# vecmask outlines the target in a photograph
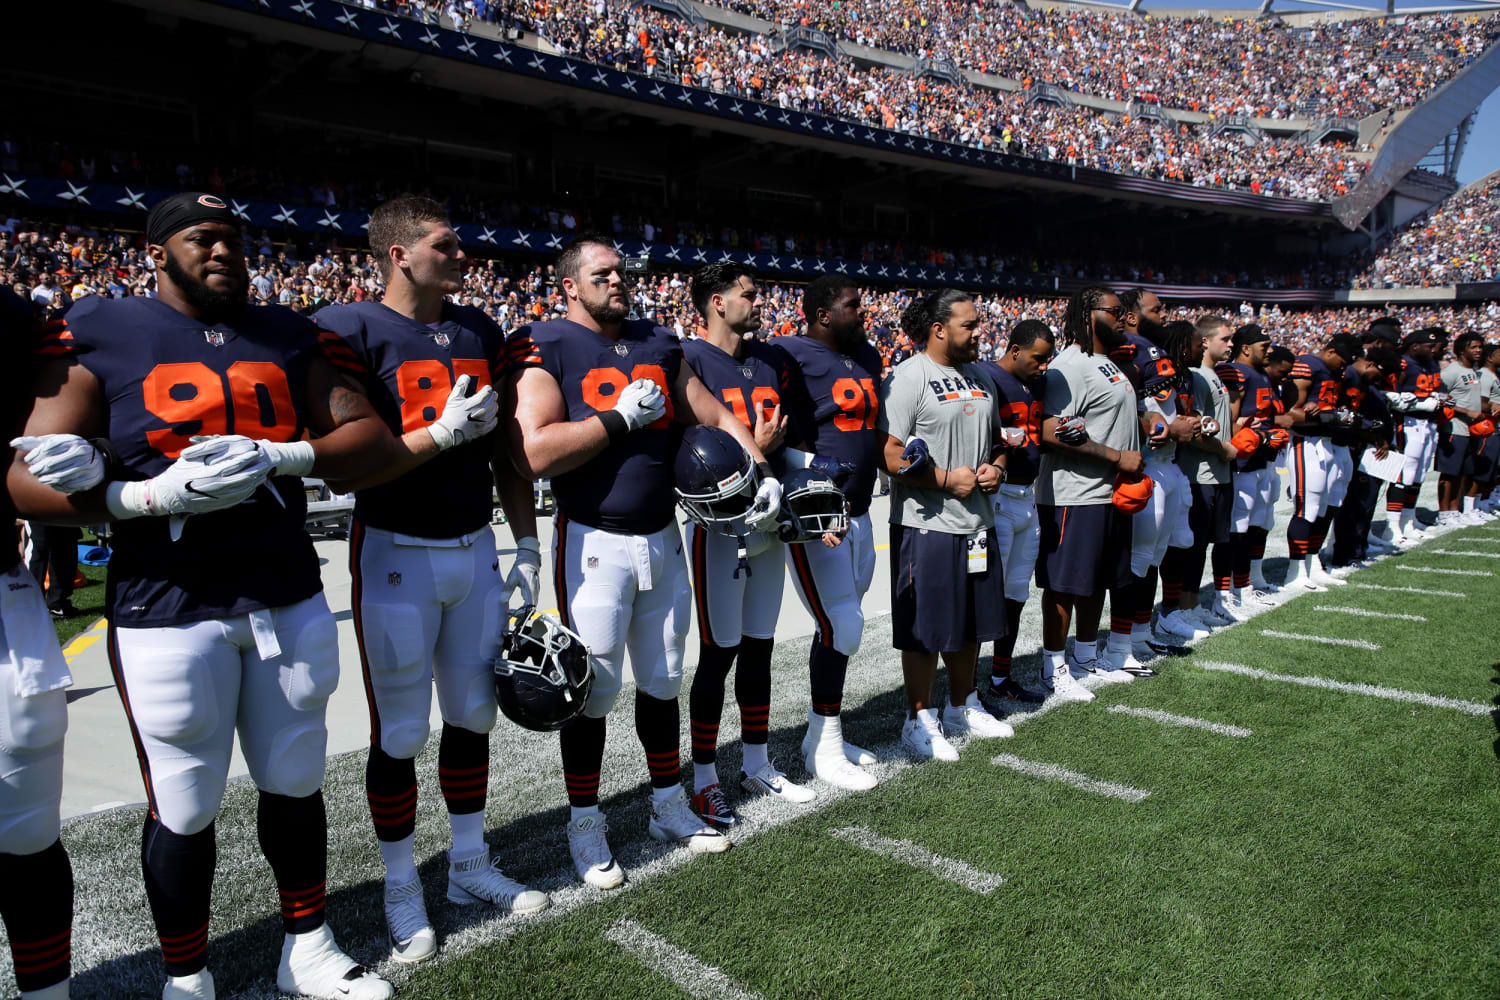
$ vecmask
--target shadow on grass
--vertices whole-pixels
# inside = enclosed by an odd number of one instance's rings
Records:
[[[1500,734],[1500,692],[1491,701],[1497,706],[1496,710],[1490,713],[1492,720],[1496,726],[1497,734]],[[1500,663],[1496,663],[1492,668],[1494,675],[1491,679],[1491,684],[1500,685]],[[1496,757],[1500,759],[1500,735],[1496,736],[1493,746]]]

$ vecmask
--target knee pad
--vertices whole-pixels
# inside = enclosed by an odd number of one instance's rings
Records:
[[[178,762],[153,762],[150,768],[152,804],[158,820],[173,833],[188,836],[201,832],[213,822],[225,788],[225,774],[202,761],[188,759]]]
[[[59,689],[27,697],[16,697],[9,689],[0,693],[0,753],[23,758],[55,752],[59,753],[68,725],[65,690]],[[9,678],[4,678],[0,683],[10,684]]]
[[[497,714],[497,704],[493,677],[488,671],[472,678],[467,689],[463,692],[456,718],[448,718],[445,713],[444,720],[447,724],[478,734],[488,734],[495,726]]]
[[[361,608],[361,637],[366,664],[372,687],[378,692],[429,683],[427,661],[427,652],[433,645],[425,633],[421,612],[414,605],[364,603]],[[336,631],[332,640],[334,648],[333,663],[337,664]]]
[[[273,738],[268,764],[264,774],[259,776],[258,787],[265,791],[293,798],[303,798],[316,792],[322,783],[327,749],[327,732],[321,720],[296,723],[284,729]]]
[[[606,678],[596,673],[595,680],[582,714],[590,718],[599,719],[605,718],[612,708],[617,698],[620,688],[618,680],[611,682]]]
[[[17,810],[7,810],[0,814],[0,853],[23,855],[35,854],[45,849],[58,840],[60,829],[60,784],[57,795],[49,802],[38,802]]]
[[[828,610],[834,633],[832,640],[833,647],[846,656],[852,657],[857,653],[861,643],[864,620],[862,609],[858,601],[851,599],[839,603]]]
[[[3,772],[0,776],[0,853],[25,855],[35,853],[49,846],[57,838],[60,827],[60,804],[63,776],[62,740],[60,735],[49,745],[17,755],[12,749],[3,755]],[[61,701],[63,692],[55,691]]]
[[[420,719],[407,717],[391,720],[381,715],[380,749],[390,756],[399,759],[410,759],[416,757],[424,747],[430,736],[430,726],[425,712]]]
[[[336,624],[330,614],[320,614],[308,619],[298,633],[294,641],[291,674],[286,691],[288,703],[299,711],[313,711],[322,709],[338,685],[339,667]]]

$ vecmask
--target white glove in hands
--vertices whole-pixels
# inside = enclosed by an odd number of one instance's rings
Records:
[[[767,477],[762,480],[750,509],[745,516],[746,527],[752,530],[758,530],[763,523],[774,525],[779,514],[782,497],[782,486],[775,477]]]
[[[192,445],[170,466],[156,477],[142,482],[112,482],[106,488],[106,503],[112,515],[120,519],[143,516],[200,514],[228,508],[244,501],[264,482],[272,467],[270,459],[249,439],[225,435]]]
[[[90,442],[74,434],[47,434],[49,435],[17,437],[10,442],[12,447],[25,452],[23,458],[32,474],[44,485],[65,494],[80,492],[93,488],[103,481],[106,472],[104,458]]]
[[[280,442],[261,441],[255,442],[273,464],[273,470],[269,475],[305,477],[311,474],[315,458],[312,444],[308,441]]]
[[[1019,448],[1025,444],[1027,432],[1023,427],[1005,427],[1000,429],[1000,440],[1003,445],[1009,448]]]
[[[624,418],[629,431],[634,431],[662,417],[666,410],[666,398],[657,383],[650,379],[638,379],[628,385],[620,392],[614,409]]]
[[[534,537],[523,537],[517,541],[517,550],[516,557],[502,587],[502,606],[508,606],[513,593],[519,588],[523,605],[536,605],[540,588],[540,576],[541,562],[539,540]]]
[[[441,451],[478,439],[494,430],[498,422],[498,399],[492,386],[486,385],[472,396],[467,395],[472,378],[466,374],[458,378],[446,402],[443,413],[426,428]]]

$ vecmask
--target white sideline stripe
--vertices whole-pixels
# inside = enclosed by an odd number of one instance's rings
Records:
[[[1352,647],[1375,651],[1381,650],[1382,646],[1362,640],[1328,637],[1300,634],[1267,629],[1261,629],[1260,634],[1264,636],[1299,641],[1307,641],[1329,645]]]
[[[1500,559],[1500,554],[1483,552],[1467,552],[1455,550],[1432,550],[1433,554],[1458,557],[1485,558],[1496,559]]]
[[[992,765],[1006,767],[1026,775],[1067,784],[1084,791],[1133,803],[1140,802],[1149,796],[1150,792],[1140,789],[1095,779],[1056,765],[1027,761],[1010,754],[1001,754],[992,759]]]
[[[1361,583],[1351,583],[1356,588],[1380,591],[1418,594],[1422,595],[1461,598],[1468,596],[1460,592],[1432,589],[1427,589],[1411,587],[1395,587]]]
[[[943,879],[986,896],[1006,883],[1005,879],[999,875],[982,871],[961,861],[940,856],[910,841],[886,838],[863,826],[851,826],[829,831],[832,835],[873,853],[901,862],[915,868],[927,869]]]
[[[1313,609],[1318,612],[1333,613],[1339,613],[1373,618],[1392,619],[1417,622],[1428,622],[1427,618],[1419,615],[1379,612],[1357,608],[1334,606],[1317,606]]]
[[[1423,705],[1429,707],[1450,709],[1477,716],[1488,715],[1497,710],[1493,706],[1464,700],[1360,683],[1341,682],[1315,676],[1301,676],[1276,674],[1237,664],[1204,661],[1197,664],[1202,669],[1236,674],[1257,679],[1273,681]]]
[[[1452,569],[1431,567],[1409,566],[1398,566],[1394,569],[1405,571],[1449,575],[1489,577],[1493,576],[1492,572],[1487,571]]]
[[[721,997],[730,1000],[762,1000],[759,994],[740,987],[718,969],[708,965],[633,921],[625,918],[605,929],[604,936],[633,955],[644,965],[700,1000],[716,1000]]]
[[[1110,706],[1109,711],[1116,714],[1125,714],[1148,719],[1168,725],[1199,729],[1234,738],[1247,738],[1254,734],[1252,730],[1232,725],[1217,723],[1197,718],[1178,715],[1155,709],[1135,707],[1117,703]]]

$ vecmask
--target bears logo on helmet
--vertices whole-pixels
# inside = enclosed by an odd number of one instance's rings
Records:
[[[504,715],[522,727],[539,732],[556,731],[583,711],[590,693],[594,674],[591,660],[583,640],[554,617],[542,613],[530,604],[513,611],[510,626],[503,639],[501,657],[493,661],[497,703]]]
[[[779,517],[778,536],[783,542],[790,544],[802,544],[821,539],[824,534],[831,533],[841,535],[848,530],[849,522],[847,501],[830,477],[818,469],[805,468],[791,471],[785,478],[781,512]]]
[[[1132,514],[1138,513],[1147,506],[1154,491],[1154,482],[1149,476],[1135,475],[1128,475],[1122,472],[1115,477],[1112,502],[1115,507],[1125,513]]]
[[[753,460],[733,437],[719,428],[695,425],[685,432],[675,460],[675,493],[679,504],[691,520],[705,528],[732,535],[744,534],[743,518],[752,506],[759,484]]]
[[[1471,423],[1469,427],[1470,434],[1475,437],[1482,438],[1488,437],[1495,432],[1496,426],[1494,420],[1487,416],[1479,419]]]

